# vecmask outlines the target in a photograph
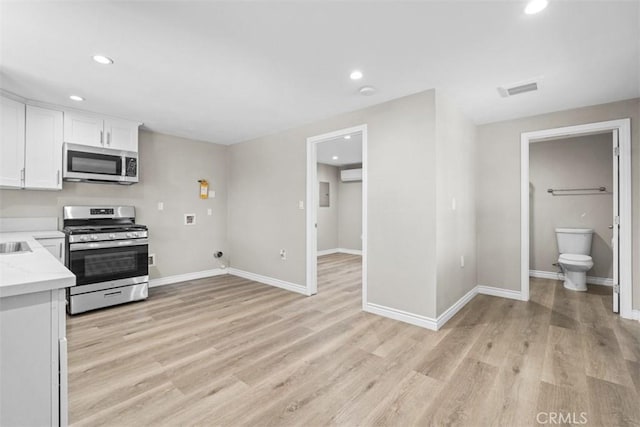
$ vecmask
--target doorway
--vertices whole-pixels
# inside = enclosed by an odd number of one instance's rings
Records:
[[[524,300],[529,300],[530,248],[530,157],[530,144],[553,140],[598,134],[608,134],[611,139],[611,148],[613,155],[612,218],[613,284],[612,288],[613,300],[612,311],[619,312],[622,318],[632,318],[631,245],[631,161],[630,119],[617,120],[524,133],[521,136],[521,264],[521,293]]]
[[[362,257],[362,304],[366,303],[367,236],[367,125],[361,125],[307,138],[307,208],[306,223],[307,245],[306,279],[307,294],[312,295],[318,293],[318,255],[326,255],[334,253],[343,253]],[[354,209],[360,210],[360,218],[353,218]],[[339,210],[340,201],[343,205],[350,204],[350,208]],[[360,197],[357,201],[352,197]],[[359,225],[361,230],[355,230]],[[339,225],[341,219],[343,227]]]

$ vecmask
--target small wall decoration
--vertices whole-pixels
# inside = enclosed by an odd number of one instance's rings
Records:
[[[195,225],[196,223],[196,214],[192,213],[193,214],[185,214],[184,217],[184,225]]]

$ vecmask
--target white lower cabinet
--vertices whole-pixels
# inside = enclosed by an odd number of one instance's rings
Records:
[[[68,425],[67,386],[67,360],[65,304],[65,289],[50,290],[0,298],[0,379],[0,426],[64,426]]]

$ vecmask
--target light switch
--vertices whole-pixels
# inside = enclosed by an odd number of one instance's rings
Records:
[[[460,268],[464,268],[465,264],[465,261],[464,256],[463,254],[460,258]]]
[[[163,211],[164,209],[164,203],[162,202],[158,202],[157,207],[157,208],[159,211]]]
[[[211,216],[212,214],[212,210],[213,209],[209,208],[207,210],[207,215]]]
[[[456,203],[456,199],[454,198],[452,198],[452,210],[455,211],[457,207]]]
[[[215,190],[209,190],[208,195],[209,198],[215,198],[216,193]]]
[[[298,203],[298,208],[301,210],[305,209],[304,208],[304,201],[300,200]]]

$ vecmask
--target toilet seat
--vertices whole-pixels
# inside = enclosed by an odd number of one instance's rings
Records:
[[[558,259],[558,262],[567,265],[582,266],[591,268],[593,265],[593,261],[591,256],[579,254],[561,254]]]

